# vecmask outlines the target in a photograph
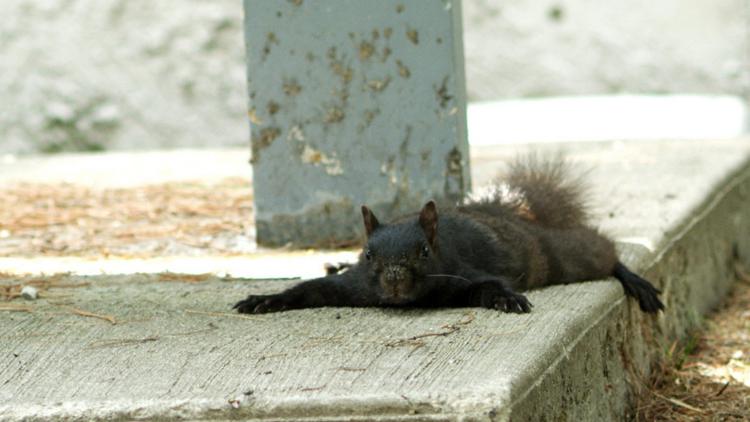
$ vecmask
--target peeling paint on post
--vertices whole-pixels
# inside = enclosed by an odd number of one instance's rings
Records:
[[[328,0],[324,2],[245,0],[245,33],[247,50],[251,137],[258,243],[270,246],[322,247],[353,243],[361,238],[359,206],[368,203],[382,219],[417,210],[427,199],[456,200],[470,187],[465,106],[465,91],[460,1]]]

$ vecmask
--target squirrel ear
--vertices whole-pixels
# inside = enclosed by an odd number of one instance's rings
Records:
[[[361,210],[363,217],[364,224],[367,236],[369,237],[380,225],[379,221],[377,219],[372,211],[366,206],[362,204]]]
[[[424,231],[430,246],[434,246],[437,235],[437,226],[438,216],[435,203],[431,200],[425,204],[420,213],[419,218],[419,223]]]

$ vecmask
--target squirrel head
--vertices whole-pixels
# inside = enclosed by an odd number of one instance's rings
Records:
[[[438,215],[435,203],[429,200],[424,206],[416,218],[411,218],[388,224],[381,224],[371,210],[367,206],[362,206],[362,213],[367,239],[360,261],[368,268],[372,276],[371,280],[377,287],[383,303],[396,305],[409,303],[421,297],[428,289],[429,282],[426,275],[439,271],[440,263],[438,249]]]

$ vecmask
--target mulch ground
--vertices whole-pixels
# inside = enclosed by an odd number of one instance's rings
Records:
[[[169,255],[231,254],[245,253],[254,251],[254,232],[252,209],[252,191],[249,180],[227,179],[217,184],[193,183],[170,183],[132,188],[96,189],[67,184],[17,184],[0,188],[0,197],[5,205],[0,208],[0,257],[74,256],[95,258],[106,257],[145,257]]]
[[[707,318],[703,328],[683,341],[672,345],[638,398],[636,419],[640,421],[750,421],[750,275],[738,265],[736,273],[738,279],[725,303],[713,314]]]

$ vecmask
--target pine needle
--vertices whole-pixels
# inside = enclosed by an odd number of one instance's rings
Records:
[[[113,325],[117,323],[114,317],[109,315],[102,315],[71,307],[70,309],[72,313],[80,316],[101,319],[109,322]]]

